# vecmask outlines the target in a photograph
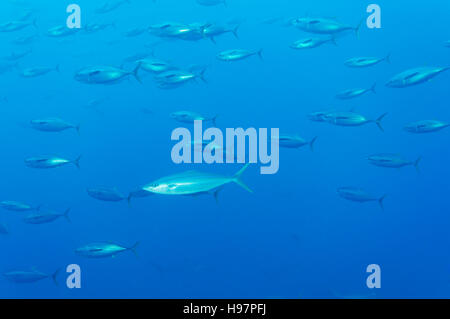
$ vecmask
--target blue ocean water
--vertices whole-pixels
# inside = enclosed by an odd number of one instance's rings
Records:
[[[365,11],[370,2],[358,0],[345,1],[227,0],[226,5],[202,6],[194,0],[133,0],[106,14],[95,13],[104,0],[76,0],[82,11],[82,25],[115,23],[112,27],[88,35],[82,30],[68,37],[48,37],[46,30],[66,23],[68,1],[5,0],[0,3],[0,24],[25,18],[31,25],[15,32],[0,32],[3,66],[14,53],[32,51],[0,76],[2,155],[0,169],[0,201],[17,201],[62,212],[69,208],[71,223],[62,218],[47,224],[31,225],[23,222],[29,212],[0,211],[0,224],[7,226],[9,234],[0,236],[0,273],[38,270],[50,275],[60,268],[57,287],[50,278],[27,284],[12,282],[4,275],[0,280],[0,298],[422,298],[448,298],[450,257],[448,247],[450,172],[449,130],[426,134],[411,134],[402,129],[409,122],[431,119],[450,121],[450,71],[420,85],[396,90],[383,86],[392,76],[408,69],[425,66],[450,66],[449,51],[443,44],[450,39],[447,22],[450,2],[435,0],[420,4],[409,1],[376,1],[382,11],[382,29],[368,29],[363,22],[358,36],[352,33],[336,39],[337,45],[327,44],[310,50],[294,50],[288,46],[296,40],[314,36],[287,24],[291,17],[327,17],[355,27],[370,15]],[[280,128],[280,133],[297,134],[309,140],[317,136],[314,153],[306,147],[280,150],[280,169],[276,175],[260,175],[258,164],[251,165],[242,178],[255,193],[251,194],[231,183],[220,192],[218,205],[212,196],[191,197],[158,195],[119,202],[98,201],[86,193],[87,187],[116,187],[124,195],[158,178],[192,169],[233,176],[243,164],[177,165],[171,161],[171,130],[182,125],[170,118],[171,112],[189,110],[217,118],[217,128]],[[140,70],[142,84],[132,77],[113,85],[87,84],[74,80],[75,73],[86,66],[104,65],[133,70],[135,63],[123,63],[127,57],[149,52],[178,66],[198,65],[206,67],[205,78],[170,90],[159,89],[151,74]],[[165,22],[239,24],[238,39],[231,34],[195,41],[161,39],[147,32],[134,38],[124,36],[125,31]],[[373,123],[357,127],[344,127],[310,121],[308,113],[325,110],[355,111],[372,120],[387,112],[382,133]],[[128,251],[111,258],[87,259],[74,253],[78,247],[97,241],[113,242],[130,248],[138,241],[137,256]],[[411,166],[398,169],[377,168],[367,161],[367,156],[379,153],[399,153],[412,162],[421,157],[420,174]],[[80,170],[71,165],[50,169],[27,168],[24,159],[48,154],[74,159],[81,155]],[[376,202],[358,203],[339,198],[336,189],[345,186],[361,187],[378,197],[387,194],[382,211]],[[55,117],[80,125],[80,135],[74,129],[56,133],[36,131],[29,126],[30,120]],[[391,53],[391,62],[356,70],[344,66],[346,59],[362,56],[386,57]],[[215,58],[219,52],[231,49],[262,50],[262,56],[226,63]],[[378,91],[345,102],[334,98],[338,92],[354,87],[370,88],[376,82]],[[82,289],[67,289],[65,266],[77,263],[81,268]],[[366,266],[377,263],[381,269],[381,289],[368,289]],[[28,79],[19,75],[25,68],[58,66],[60,71]],[[16,38],[38,34],[29,44],[21,45],[13,43]]]

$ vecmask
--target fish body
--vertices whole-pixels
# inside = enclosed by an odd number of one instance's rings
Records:
[[[383,201],[385,197],[377,198],[369,194],[364,190],[360,188],[354,187],[341,187],[337,189],[337,191],[338,195],[343,198],[351,201],[363,203],[368,202],[377,201],[383,210]]]
[[[307,141],[304,139],[298,136],[292,135],[280,135],[279,137],[275,137],[278,139],[280,148],[281,147],[288,148],[294,148],[296,149],[304,146],[309,145],[311,150],[314,150],[314,144],[317,138],[317,137],[313,138],[311,141]]]
[[[406,160],[401,156],[397,154],[385,153],[381,153],[383,154],[375,154],[368,157],[368,160],[370,164],[380,167],[391,168],[400,168],[408,166],[413,166],[417,169],[419,163],[421,159],[420,156],[416,161],[412,161]]]
[[[433,78],[445,71],[450,69],[450,67],[421,67],[407,70],[395,76],[389,80],[386,84],[387,87],[394,88],[403,88],[424,83],[429,81]]]
[[[119,68],[107,66],[100,66],[88,67],[81,70],[76,73],[75,78],[77,81],[88,84],[114,84],[118,83],[122,81],[131,75],[135,77],[139,82],[141,82],[138,76],[138,71],[141,65],[138,65],[134,70],[130,72]]]
[[[317,111],[308,114],[308,118],[312,121],[317,122],[326,122],[327,120],[326,115],[329,113],[333,113],[330,111]]]
[[[80,126],[78,125],[74,125],[63,120],[56,118],[49,118],[47,119],[40,119],[32,120],[31,123],[32,128],[33,128],[40,131],[47,132],[59,132],[64,131],[68,129],[76,129],[78,133],[79,131]]]
[[[334,19],[320,18],[310,18],[299,18],[292,20],[292,25],[306,32],[318,34],[325,34],[332,35],[342,33],[348,31],[353,31],[358,32],[360,26],[354,27],[343,24]]]
[[[41,210],[41,209],[37,212],[29,215],[24,218],[24,222],[28,224],[38,225],[39,224],[44,224],[52,222],[62,217],[66,218],[70,223],[69,215],[70,209],[67,209],[63,214],[59,213],[48,210]]]
[[[194,81],[198,78],[202,79],[205,83],[204,74],[205,70],[203,70],[199,73],[192,71],[180,70],[172,70],[160,73],[155,78],[160,88],[176,88],[180,86],[189,82]]]
[[[251,193],[251,191],[246,185],[241,182],[240,177],[249,165],[247,164],[234,176],[230,177],[207,173],[194,171],[189,171],[184,173],[168,176],[155,181],[143,187],[142,189],[152,193],[164,195],[190,195],[205,194],[217,191],[218,189],[227,184],[232,182],[236,183]]]
[[[176,70],[177,68],[169,63],[165,61],[154,59],[143,59],[135,61],[140,64],[140,68],[143,70],[148,72],[157,74],[165,72],[172,70]]]
[[[79,161],[81,157],[78,157],[78,158],[74,160],[70,160],[58,157],[52,157],[42,156],[40,157],[34,157],[28,158],[25,160],[25,164],[27,167],[41,169],[46,169],[59,167],[64,166],[69,164],[73,164],[79,168]]]
[[[17,61],[27,56],[32,53],[32,52],[31,48],[30,50],[18,52],[13,52],[8,56],[3,57],[4,60],[10,61],[12,62]]]
[[[450,124],[441,121],[433,120],[422,120],[424,121],[420,121],[414,122],[409,124],[404,127],[404,130],[411,133],[425,133],[436,132],[441,130],[450,126]]]
[[[124,200],[126,197],[119,193],[117,189],[115,188],[97,187],[99,188],[88,188],[87,191],[88,195],[94,198],[102,201],[117,202]]]
[[[88,258],[103,258],[114,257],[118,254],[128,251],[130,251],[136,254],[135,250],[138,244],[137,242],[133,247],[128,248],[114,243],[106,242],[100,242],[98,243],[92,243],[79,248],[74,251],[79,255]]]
[[[115,28],[115,24],[113,23],[110,23],[106,24],[91,24],[85,25],[83,29],[85,33],[92,34],[106,29],[110,27],[111,27]]]
[[[383,128],[381,125],[381,120],[387,115],[386,113],[381,116],[376,120],[369,120],[364,116],[354,112],[332,112],[325,114],[323,118],[329,123],[340,126],[359,126],[364,125],[370,123],[375,123],[383,132]]]
[[[0,207],[4,209],[9,211],[20,212],[24,212],[33,210],[37,209],[37,208],[30,206],[30,205],[15,201],[3,201],[1,202],[0,203]]]
[[[357,68],[364,68],[376,65],[384,61],[385,61],[390,64],[390,55],[389,55],[384,58],[368,57],[357,57],[349,59],[343,63],[348,67]]]
[[[65,25],[61,25],[59,26],[58,26],[48,29],[46,34],[50,37],[57,38],[65,37],[73,35],[79,32],[80,29],[76,28],[69,28]]]
[[[336,98],[343,100],[346,100],[355,98],[370,92],[376,93],[375,88],[375,83],[371,88],[365,89],[361,88],[351,89],[345,90],[341,92],[336,95]]]
[[[217,56],[218,59],[224,61],[233,61],[242,60],[248,58],[252,56],[257,55],[261,58],[262,58],[262,49],[257,51],[253,50],[254,51],[242,49],[234,49],[232,50],[227,50],[220,53]]]
[[[210,118],[205,117],[197,113],[189,111],[177,111],[179,112],[174,112],[170,114],[170,117],[181,123],[187,123],[191,124],[195,122],[194,121],[198,120],[207,122],[210,121],[215,125],[216,125],[216,120],[217,116]]]
[[[49,275],[36,270],[32,270],[30,271],[13,271],[4,273],[3,276],[10,281],[16,283],[34,283],[42,280],[48,278],[52,278],[56,285],[56,277],[58,273],[58,271],[53,274],[54,275]]]
[[[330,42],[336,44],[334,37],[333,37],[325,39],[321,38],[309,38],[298,40],[293,43],[292,43],[290,47],[294,49],[307,49],[316,48],[322,46],[323,44],[330,43]]]
[[[39,67],[27,68],[23,70],[22,69],[21,75],[22,77],[27,78],[31,78],[45,75],[53,71],[60,72],[59,67],[59,65],[54,68],[46,67]]]
[[[215,42],[215,37],[228,33],[232,33],[236,38],[240,38],[238,36],[237,30],[238,32],[239,25],[236,26],[232,28],[224,26],[222,26],[214,24],[210,24],[203,28],[203,35],[208,38]]]
[[[31,26],[35,26],[36,28],[36,22],[34,21],[32,22],[28,21],[24,21],[21,20],[17,21],[11,21],[6,23],[0,24],[0,32],[12,32],[24,29],[27,27]]]

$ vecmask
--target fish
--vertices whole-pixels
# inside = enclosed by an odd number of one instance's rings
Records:
[[[262,49],[256,51],[252,51],[243,49],[235,49],[231,50],[227,50],[219,53],[217,56],[218,59],[224,61],[233,61],[242,60],[248,58],[252,56],[257,55],[262,59]]]
[[[151,193],[142,189],[143,188],[140,188],[134,191],[130,192],[127,198],[128,204],[131,205],[131,202],[132,198],[143,198],[148,197],[153,195],[153,193]]]
[[[197,41],[205,38],[204,29],[209,24],[192,23],[190,24],[178,24],[170,25],[162,29],[158,29],[156,33],[151,29],[153,34],[160,37],[168,38],[172,38],[184,40],[189,41]]]
[[[203,35],[207,38],[209,38],[213,43],[217,43],[215,41],[215,37],[228,33],[232,33],[235,37],[235,38],[239,39],[238,32],[240,25],[237,25],[233,27],[230,27],[222,26],[214,24],[210,24],[203,28]]]
[[[139,246],[139,241],[132,246],[128,248],[111,242],[100,242],[98,243],[92,243],[76,249],[75,253],[83,257],[90,258],[112,258],[121,253],[128,251],[130,251],[137,256],[136,248]]]
[[[369,57],[357,57],[346,60],[344,63],[345,66],[353,68],[364,68],[376,65],[384,61],[385,61],[390,64],[390,54],[383,58]]]
[[[376,154],[368,156],[368,160],[370,164],[380,167],[391,168],[400,168],[408,166],[414,166],[418,171],[419,167],[418,166],[421,160],[421,156],[414,161],[410,161],[403,159],[401,155],[388,153],[382,153],[380,154]]]
[[[216,6],[222,4],[225,6],[227,6],[227,4],[226,0],[197,0],[197,3],[203,6]]]
[[[116,1],[112,1],[106,2],[101,6],[96,9],[95,8],[95,13],[99,14],[103,14],[111,12],[117,9],[123,5],[126,4],[131,4],[131,1],[129,0],[114,0]]]
[[[281,147],[288,148],[295,148],[297,149],[306,145],[309,145],[311,151],[314,151],[314,143],[316,142],[317,138],[318,137],[314,137],[311,141],[307,141],[304,139],[298,136],[294,135],[281,135],[278,137],[271,137],[273,138],[277,138],[279,142],[279,146]]]
[[[87,191],[88,195],[94,198],[102,201],[117,202],[121,201],[126,199],[127,197],[120,194],[116,188],[96,187],[98,188],[88,188]]]
[[[36,130],[46,132],[59,132],[64,131],[68,129],[75,129],[79,134],[80,130],[80,125],[75,125],[67,122],[58,118],[48,118],[46,119],[39,119],[33,120],[30,122],[32,127]]]
[[[20,20],[18,21],[12,21],[0,24],[0,32],[12,32],[21,30],[26,28],[30,26],[35,26],[33,27],[37,28],[36,20],[32,21],[33,22]]]
[[[148,72],[157,74],[169,71],[178,69],[178,68],[165,61],[154,59],[140,59],[142,60],[137,60],[136,63],[140,64],[140,68],[145,71]]]
[[[189,111],[178,111],[170,114],[170,117],[175,120],[182,123],[187,123],[191,124],[195,122],[194,121],[198,120],[206,122],[211,121],[214,126],[216,126],[216,123],[217,115],[213,117],[209,118],[203,116],[197,113]]]
[[[31,78],[45,75],[53,71],[60,73],[60,67],[58,64],[57,66],[53,68],[49,67],[36,67],[23,69],[20,74],[22,77],[27,78]]]
[[[3,273],[3,276],[10,281],[16,283],[32,283],[40,281],[47,278],[51,278],[55,284],[56,285],[58,285],[57,281],[57,277],[60,271],[61,270],[58,270],[54,273],[50,275],[41,272],[35,269],[31,269],[33,270],[27,271],[19,270]]]
[[[337,191],[338,195],[343,198],[351,201],[358,202],[362,203],[367,202],[377,201],[382,209],[384,209],[384,205],[383,204],[384,200],[386,197],[386,195],[383,195],[383,196],[379,198],[372,196],[369,194],[364,190],[360,188],[354,187],[341,187],[337,189]]]
[[[151,55],[153,55],[153,52],[140,52],[135,54],[134,54],[125,58],[122,62],[122,67],[124,64],[131,63],[136,63],[141,60],[145,59]]]
[[[450,126],[450,124],[441,121],[433,120],[421,120],[423,121],[419,121],[408,124],[404,127],[404,130],[411,133],[425,133],[436,132],[441,130]]]
[[[51,28],[47,30],[46,35],[49,37],[58,38],[70,36],[75,34],[79,32],[81,30],[78,28],[69,28],[65,25],[60,25]]]
[[[370,123],[375,123],[381,131],[384,131],[383,126],[382,128],[381,122],[387,114],[386,112],[375,120],[369,120],[364,116],[354,112],[332,112],[326,113],[323,117],[326,122],[336,125],[341,126],[359,126],[364,125]]]
[[[105,24],[88,24],[84,26],[83,31],[88,34],[92,34],[106,29],[110,27],[111,27],[115,29],[116,27],[115,23],[109,23]]]
[[[81,156],[80,156],[74,160],[70,160],[58,157],[42,156],[38,157],[33,157],[25,159],[25,164],[27,167],[41,169],[46,169],[60,167],[65,165],[72,164],[74,165],[78,168],[80,168],[79,162],[81,158]]]
[[[179,70],[172,70],[158,74],[155,78],[160,88],[167,89],[176,88],[189,82],[194,81],[199,78],[206,83],[205,79],[204,74],[206,70],[204,69],[199,72],[194,72],[194,70],[188,70],[188,71],[177,69]]]
[[[311,33],[320,34],[325,34],[334,35],[342,33],[349,31],[354,31],[358,35],[362,22],[355,27],[343,24],[339,22],[335,19],[325,18],[311,18],[307,17],[305,18],[301,18],[293,19],[291,22],[293,26],[303,31]]]
[[[332,111],[317,111],[308,114],[308,118],[312,121],[317,122],[326,122],[326,116],[328,113],[332,113]]]
[[[244,172],[249,166],[247,163],[240,171],[233,176],[224,176],[202,172],[194,171],[189,171],[179,174],[164,177],[144,186],[142,189],[152,193],[164,195],[184,195],[191,196],[203,194],[213,194],[217,201],[217,194],[224,185],[231,183],[235,183],[237,184],[249,192],[252,193],[251,189],[241,181],[241,177]]]
[[[0,203],[0,207],[6,210],[10,211],[19,212],[23,212],[35,210],[39,210],[40,208],[39,206],[37,207],[30,206],[30,205],[15,201],[3,201],[1,202]]]
[[[8,56],[3,57],[3,59],[9,61],[13,61],[11,62],[17,61],[27,56],[32,53],[32,50],[30,48],[29,50],[18,52],[13,52]]]
[[[429,81],[436,76],[450,69],[450,67],[418,67],[420,68],[415,68],[407,70],[396,75],[387,82],[386,86],[390,88],[403,88],[424,83]]]
[[[100,66],[88,67],[81,70],[76,73],[75,78],[77,81],[88,84],[104,84],[106,85],[119,83],[131,75],[134,76],[139,83],[143,83],[139,77],[138,72],[140,68],[140,63],[138,66],[132,71],[127,71],[120,68],[113,67],[107,66]]]
[[[358,97],[367,93],[370,92],[376,93],[375,86],[376,88],[376,84],[373,84],[371,88],[365,89],[359,88],[355,89],[351,89],[345,90],[341,92],[336,95],[336,98],[343,100],[352,99]]]
[[[39,209],[38,212],[29,215],[24,218],[24,222],[28,224],[38,225],[39,224],[44,224],[52,222],[62,217],[63,217],[70,223],[71,221],[69,217],[69,213],[71,209],[69,207],[64,213],[60,213],[49,210],[45,210]]]
[[[5,224],[1,223],[0,224],[0,235],[8,235],[9,233],[8,227]]]
[[[330,37],[332,38],[324,38],[326,39],[320,38],[309,38],[298,40],[294,42],[290,45],[290,48],[295,49],[307,49],[316,48],[321,46],[324,44],[329,43],[333,43],[334,45],[338,45],[337,44],[334,37]]]

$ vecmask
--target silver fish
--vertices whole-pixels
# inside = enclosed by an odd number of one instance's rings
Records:
[[[408,132],[415,133],[427,133],[439,131],[450,126],[450,124],[441,121],[433,120],[422,120],[424,121],[419,121],[408,124],[403,128]]]
[[[49,210],[43,210],[41,209],[37,212],[29,215],[24,218],[24,222],[28,224],[38,225],[39,224],[44,224],[52,222],[62,217],[63,217],[69,222],[71,222],[69,215],[70,209],[68,209],[63,213],[59,213]]]
[[[140,68],[140,63],[133,71],[127,71],[120,68],[111,67],[107,66],[102,66],[88,67],[81,70],[76,73],[75,78],[77,81],[82,82],[88,84],[114,84],[118,83],[122,81],[131,75],[135,77],[138,82],[142,83],[138,75],[138,72]]]
[[[78,255],[89,258],[103,258],[114,257],[118,254],[128,251],[130,251],[137,256],[136,249],[140,242],[135,243],[132,247],[125,247],[114,243],[108,242],[100,242],[98,243],[92,243],[79,248],[75,250]]]
[[[0,203],[0,207],[6,210],[17,212],[24,212],[28,211],[37,210],[40,208],[31,206],[30,205],[15,201],[3,201],[1,202]]]
[[[238,173],[230,177],[195,171],[191,171],[162,178],[151,183],[143,187],[142,189],[152,193],[166,195],[189,195],[212,194],[216,197],[218,191],[225,185],[229,183],[235,183],[237,184],[249,192],[253,192],[241,181],[241,176],[250,164],[246,164]]]
[[[30,270],[32,271],[24,271],[20,270],[3,273],[3,276],[10,281],[16,283],[32,283],[40,281],[47,278],[51,278],[55,284],[56,286],[57,284],[57,276],[59,272],[59,270],[58,270],[54,273],[51,275],[46,274],[34,269]]]
[[[238,30],[240,25],[237,25],[233,27],[227,27],[214,24],[211,24],[204,27],[203,32],[204,36],[208,38],[214,43],[215,43],[215,37],[228,33],[232,33],[237,39],[239,38],[238,34]]]
[[[66,165],[71,164],[75,165],[78,168],[80,168],[79,163],[81,156],[80,156],[74,160],[70,160],[58,157],[44,156],[39,156],[41,157],[37,157],[27,158],[25,161],[25,165],[31,168],[46,169],[50,168],[54,168]]]
[[[165,89],[177,88],[189,82],[195,81],[198,77],[199,78],[206,83],[205,76],[204,78],[205,68],[199,72],[195,72],[192,70],[187,71],[183,70],[172,70],[158,74],[155,78],[157,82],[159,87]]]
[[[87,191],[88,195],[94,198],[102,201],[117,202],[121,201],[126,199],[127,197],[120,194],[116,188],[98,187],[96,188],[88,188]]]
[[[365,116],[352,112],[331,112],[326,114],[322,117],[329,123],[340,126],[359,126],[364,125],[370,123],[374,123],[378,126],[381,131],[385,131],[381,125],[381,121],[387,114],[387,112],[375,120],[368,120]]]
[[[335,45],[337,45],[334,37],[330,37],[332,38],[325,38],[327,39],[319,38],[309,38],[298,40],[292,43],[290,46],[293,49],[307,49],[316,48],[321,46],[324,44],[328,43],[332,43]]]
[[[214,126],[216,126],[216,123],[217,115],[213,117],[209,118],[203,116],[197,113],[189,111],[177,111],[179,112],[174,112],[170,114],[170,117],[181,123],[187,123],[191,124],[195,122],[194,121],[198,120],[206,122],[211,121]]]
[[[40,119],[32,120],[31,123],[32,128],[36,129],[37,130],[45,132],[60,132],[69,129],[75,129],[79,134],[80,130],[80,125],[75,125],[67,122],[58,118],[48,118],[46,119]]]
[[[299,18],[295,19],[291,22],[293,26],[302,30],[306,32],[318,34],[338,34],[343,33],[349,31],[354,31],[358,35],[359,30],[361,26],[362,21],[358,26],[354,27],[340,23],[336,19],[322,18],[310,18]]]
[[[421,68],[416,68],[405,71],[395,76],[386,83],[386,86],[392,88],[403,88],[411,86],[420,84],[429,81],[436,76],[450,69],[450,67],[419,67]]]
[[[380,154],[375,154],[368,157],[369,163],[376,166],[390,168],[401,168],[407,166],[414,166],[418,171],[418,166],[421,160],[421,156],[415,161],[409,161],[404,159],[401,155],[388,153],[382,153]]]
[[[60,26],[53,27],[47,30],[47,36],[57,38],[65,37],[73,35],[79,32],[81,30],[77,28],[69,28],[65,25],[58,25]]]
[[[373,66],[382,62],[385,61],[390,64],[390,54],[385,57],[386,58],[366,57],[358,57],[349,59],[343,63],[345,64],[343,65],[354,68],[363,68]]]
[[[386,196],[386,195],[383,196],[379,198],[374,197],[369,194],[364,190],[360,188],[352,187],[341,187],[337,189],[337,191],[338,195],[343,198],[351,201],[363,203],[366,202],[377,201],[382,209],[384,209],[383,202]]]
[[[153,73],[157,74],[169,71],[178,69],[178,68],[165,61],[154,59],[143,59],[135,61],[140,64],[142,70]]]
[[[57,65],[57,66],[53,68],[47,67],[36,67],[23,69],[21,73],[21,76],[25,78],[31,78],[45,75],[53,71],[60,73],[59,65]]]
[[[37,27],[36,20],[32,21],[33,22],[20,20],[18,21],[11,21],[6,23],[0,24],[0,32],[12,32],[24,29],[25,28],[31,26]]]
[[[288,148],[293,148],[297,149],[304,146],[309,145],[311,151],[314,151],[314,143],[316,142],[317,138],[318,137],[314,137],[311,141],[307,141],[304,139],[298,136],[294,135],[280,135],[280,136],[276,138],[278,139],[280,148],[281,147]]]
[[[231,50],[227,50],[219,53],[217,56],[218,59],[224,61],[233,61],[242,60],[248,58],[252,56],[257,55],[262,59],[262,49],[256,51],[252,51],[243,49],[235,49]]]
[[[365,89],[359,88],[355,89],[351,89],[345,90],[341,92],[336,95],[336,98],[344,100],[351,99],[358,97],[367,93],[370,92],[376,93],[375,86],[376,88],[376,84],[373,84],[371,88]]]

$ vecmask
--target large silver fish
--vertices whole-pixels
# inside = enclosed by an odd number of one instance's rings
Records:
[[[381,167],[392,168],[401,168],[407,166],[414,166],[418,171],[418,166],[421,160],[421,157],[414,161],[405,160],[401,155],[388,153],[383,153],[379,154],[375,154],[368,157],[368,161],[373,165]]]
[[[38,207],[34,207],[30,205],[23,203],[15,201],[4,201],[0,202],[0,207],[6,210],[17,212],[24,212],[33,210],[37,210],[40,208]]]
[[[214,24],[209,24],[211,25],[208,25],[203,28],[203,32],[204,36],[208,38],[214,43],[215,43],[215,37],[228,33],[232,33],[238,40],[238,32],[237,34],[240,25],[238,25],[231,27],[222,26]]]
[[[331,112],[324,115],[323,118],[329,123],[340,126],[359,126],[364,125],[370,123],[375,123],[381,131],[385,131],[384,130],[381,124],[382,119],[388,114],[386,113],[382,115],[375,120],[368,119],[364,116],[354,112]]]
[[[113,67],[107,66],[100,66],[88,67],[81,70],[76,73],[75,78],[77,81],[89,84],[114,84],[118,83],[122,81],[131,75],[135,77],[138,82],[142,83],[138,75],[138,72],[140,68],[140,63],[133,71],[127,71],[120,68]]]
[[[430,81],[431,79],[445,71],[450,69],[450,67],[420,67],[418,68],[410,69],[403,72],[395,76],[389,80],[386,84],[387,87],[394,88],[403,88],[411,86],[416,85]]]
[[[358,33],[362,23],[355,27],[343,24],[339,22],[335,19],[325,18],[298,18],[291,21],[292,25],[306,32],[320,34],[324,34],[335,35],[346,32],[350,31],[354,31],[358,36]]]
[[[241,181],[241,176],[250,164],[246,164],[238,173],[231,177],[195,171],[191,171],[162,178],[151,183],[143,187],[142,189],[152,193],[166,195],[188,195],[213,194],[216,196],[218,191],[225,185],[231,183],[235,183],[237,184],[249,192],[253,192]]]
[[[30,122],[32,127],[36,130],[46,132],[59,132],[64,131],[68,129],[75,129],[79,134],[80,130],[80,125],[75,125],[58,118],[49,118],[45,119],[39,119],[33,120]]]
[[[69,216],[70,209],[67,209],[64,213],[60,213],[45,209],[39,209],[38,212],[29,215],[24,218],[24,222],[28,224],[32,224],[36,225],[40,224],[44,224],[52,222],[62,217],[63,217],[69,222],[71,222]]]
[[[385,61],[390,64],[390,55],[387,55],[387,56],[383,58],[369,57],[359,57],[348,59],[344,64],[349,67],[356,68],[363,68],[373,66],[380,63],[381,62]]]
[[[122,195],[116,188],[98,187],[96,188],[88,188],[87,191],[88,195],[96,199],[104,201],[114,202],[118,202],[126,199],[127,197]]]
[[[46,169],[50,168],[54,168],[64,166],[69,164],[73,164],[74,165],[78,168],[80,168],[79,162],[81,158],[81,156],[80,156],[74,160],[70,160],[58,157],[48,156],[41,156],[37,157],[33,157],[25,159],[25,165],[31,168]]]
[[[378,198],[373,196],[369,194],[364,190],[360,188],[352,187],[341,187],[337,189],[337,191],[338,195],[343,198],[351,201],[363,203],[366,202],[377,201],[382,209],[384,209],[383,204],[384,198],[385,200],[386,195],[383,196]]]
[[[56,285],[57,285],[57,276],[59,272],[59,270],[58,270],[54,273],[51,275],[46,274],[34,269],[33,269],[29,271],[24,271],[20,270],[3,273],[3,276],[10,281],[16,283],[32,283],[40,281],[47,278],[51,278]]]
[[[181,123],[187,123],[191,124],[195,122],[194,121],[198,120],[206,122],[211,121],[214,126],[216,126],[216,123],[217,115],[213,117],[209,118],[195,112],[187,111],[178,111],[170,114],[170,117]]]
[[[130,251],[137,256],[136,249],[139,243],[135,243],[132,247],[125,247],[114,243],[108,242],[100,242],[98,243],[92,243],[79,248],[75,250],[78,255],[89,258],[103,258],[114,257],[119,254],[128,251]]]
[[[206,70],[204,69],[199,72],[195,72],[194,70],[184,70],[176,69],[172,70],[158,74],[155,78],[157,82],[159,87],[165,89],[177,88],[187,83],[194,81],[199,78],[206,83],[205,79],[204,74]]]
[[[309,145],[311,151],[314,151],[314,143],[316,142],[317,138],[318,137],[314,137],[311,141],[307,141],[304,139],[296,135],[281,135],[278,137],[271,137],[273,138],[277,138],[279,142],[279,146],[281,147],[288,148],[293,148],[297,149],[304,146]]]
[[[309,38],[298,40],[291,44],[290,47],[293,49],[307,49],[316,48],[321,46],[324,44],[328,43],[332,43],[335,45],[337,45],[334,37],[330,37],[332,38]]]
[[[377,84],[373,84],[371,88],[366,89],[360,88],[344,90],[345,91],[339,92],[336,96],[336,98],[344,100],[352,99],[358,97],[367,93],[370,92],[376,93],[375,89],[376,85]]]
[[[408,132],[415,133],[427,133],[439,131],[450,126],[450,124],[441,121],[433,120],[422,120],[424,121],[419,121],[408,124],[403,128]]]
[[[242,60],[248,58],[252,56],[257,55],[262,59],[262,49],[258,50],[232,49],[234,50],[227,50],[219,53],[217,56],[218,59],[224,61],[233,61]]]

